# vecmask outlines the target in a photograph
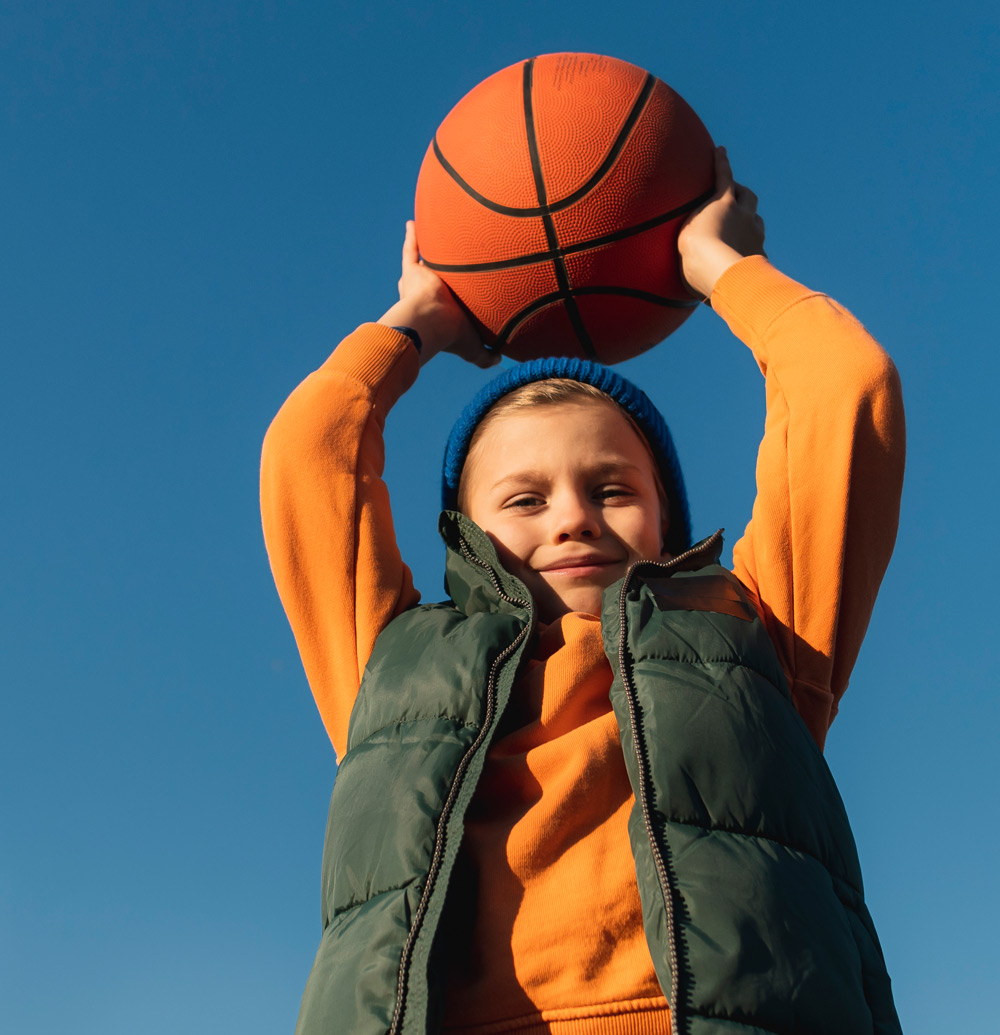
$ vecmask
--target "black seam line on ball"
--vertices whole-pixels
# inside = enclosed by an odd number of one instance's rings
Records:
[[[681,309],[695,309],[700,303],[696,300],[675,299],[631,288],[606,286],[591,286],[571,290],[574,297],[589,295],[609,295],[635,298],[668,308]],[[500,350],[508,343],[510,336],[524,320],[541,309],[553,303],[564,300],[562,292],[554,292],[537,299],[512,316],[497,334],[493,349]]]
[[[545,208],[510,206],[489,199],[467,183],[445,157],[435,136],[432,142],[434,154],[445,171],[461,189],[480,204],[496,213],[516,217],[537,217],[546,211],[554,213],[573,205],[594,189],[606,175],[619,156],[640,116],[657,81],[654,75],[647,73],[647,78],[616,138],[600,166],[584,184],[562,199],[550,203]]]
[[[563,246],[558,252],[566,255],[595,248],[634,236],[693,211],[714,195],[714,187],[686,203],[661,215],[624,229],[574,244]],[[554,259],[558,253],[553,251],[546,251],[519,256],[509,259],[479,263],[459,264],[438,263],[423,257],[423,264],[437,272],[489,272],[535,264]]]
[[[532,95],[534,58],[527,60],[523,66],[522,87],[523,110],[529,158],[539,207],[538,212],[542,217],[550,250],[558,251],[558,241],[548,205],[546,188],[542,171],[534,124]]]
[[[583,351],[588,358],[597,358],[593,342],[585,326],[579,310],[571,296],[569,278],[552,215],[548,208],[547,193],[539,153],[534,121],[532,93],[534,58],[525,62],[522,80],[522,92],[525,126],[530,161],[539,205],[542,209],[542,219],[549,249],[553,253],[552,264],[564,308]]]
[[[683,299],[676,299],[658,295],[638,289],[614,286],[588,286],[574,289],[572,292],[575,297],[590,295],[610,295],[632,297],[670,308],[687,309],[697,308],[701,304],[701,300]]]

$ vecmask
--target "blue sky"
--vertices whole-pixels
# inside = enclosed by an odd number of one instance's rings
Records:
[[[262,433],[286,395],[358,322],[376,318],[393,302],[403,221],[410,215],[416,172],[434,128],[463,93],[494,70],[534,54],[565,50],[609,53],[648,68],[686,96],[760,198],[774,264],[848,305],[896,358],[907,395],[909,458],[899,543],[827,754],[852,816],[870,896],[907,1033],[992,1030],[997,951],[997,639],[990,605],[995,579],[997,337],[989,299],[996,290],[998,27],[984,4],[602,3],[387,3],[10,1],[0,10],[0,205],[4,560],[0,612],[4,715],[0,733],[0,998],[6,1028],[30,1035],[70,1029],[81,1035],[290,1031],[319,931],[319,858],[334,764],[269,575],[257,517],[257,469]],[[763,409],[762,381],[749,355],[706,310],[655,351],[624,366],[668,414],[687,475],[696,534],[726,525],[731,545],[748,518]],[[446,356],[431,365],[389,420],[387,469],[402,550],[427,598],[440,594],[441,551],[434,538],[438,469],[447,426],[483,375]]]

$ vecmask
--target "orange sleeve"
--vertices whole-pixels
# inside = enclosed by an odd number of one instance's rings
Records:
[[[383,430],[388,410],[415,380],[419,366],[416,351],[405,334],[377,324],[366,324],[345,339],[328,360],[292,393],[271,424],[264,440],[261,469],[261,506],[264,537],[275,583],[292,628],[311,690],[339,759],[346,749],[348,723],[362,674],[376,637],[391,618],[420,600],[395,540],[388,495],[382,476],[384,461]]]
[[[827,296],[808,290],[775,270],[762,256],[752,256],[731,267],[716,284],[711,305],[750,348],[765,378],[766,419],[757,462],[757,494],[747,531],[734,548],[734,573],[757,597],[762,615],[786,670],[795,704],[817,742],[822,746],[860,648],[896,537],[905,451],[905,431],[899,378],[890,358],[853,316]]]

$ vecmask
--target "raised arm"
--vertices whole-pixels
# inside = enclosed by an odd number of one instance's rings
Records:
[[[265,540],[274,578],[322,718],[338,756],[345,750],[349,718],[362,673],[377,635],[393,617],[419,600],[396,543],[387,489],[382,479],[384,460],[383,430],[389,409],[416,378],[420,363],[447,347],[487,366],[495,360],[478,343],[462,312],[435,275],[419,265],[411,224],[404,245],[401,298],[377,324],[365,324],[342,342],[326,362],[295,389],[274,420],[264,440],[261,474],[261,508]],[[393,327],[408,326],[423,344],[420,357],[412,336]]]
[[[261,510],[265,541],[276,585],[297,644],[309,684],[338,758],[345,750],[348,721],[363,669],[377,634],[393,616],[419,599],[396,545],[387,491],[381,477],[384,463],[383,430],[388,409],[416,378],[419,364],[414,346],[402,332],[367,323],[343,341],[328,360],[295,389],[272,422],[264,440],[261,471]]]
[[[766,419],[757,465],[757,494],[747,531],[734,548],[734,572],[754,594],[788,676],[796,706],[818,743],[822,745],[860,649],[878,590],[896,538],[905,448],[905,432],[899,379],[890,358],[852,315],[827,296],[811,291],[774,270],[760,253],[744,258],[737,247],[726,263],[721,249],[704,249],[702,268],[719,258],[706,279],[691,284],[710,297],[712,306],[751,349],[765,377]],[[719,197],[730,208],[725,218],[738,224],[741,202],[725,163]],[[756,199],[743,195],[743,227],[755,219]]]

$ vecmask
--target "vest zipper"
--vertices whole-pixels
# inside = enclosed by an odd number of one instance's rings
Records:
[[[639,774],[639,803],[665,906],[667,924],[669,965],[671,969],[670,1012],[670,1035],[681,1035],[679,956],[675,929],[674,896],[669,864],[655,836],[650,798],[652,782],[648,766],[648,751],[640,717],[637,696],[626,661],[626,648],[627,636],[625,600],[634,573],[639,567],[657,569],[666,573],[673,570],[693,555],[704,552],[715,545],[722,535],[721,530],[667,562],[636,561],[627,569],[619,596],[619,668],[628,706],[630,726]]]
[[[464,538],[460,536],[459,543],[463,556],[486,571],[499,596],[507,602],[529,610],[529,619],[520,633],[496,658],[490,669],[486,697],[486,713],[478,735],[461,759],[439,819],[428,875],[402,953],[398,974],[396,1003],[388,1035],[398,1035],[405,1010],[405,997],[413,951],[443,859],[447,824],[468,767],[488,733],[493,722],[496,703],[496,680],[500,669],[510,656],[515,653],[532,628],[531,602],[511,597],[503,591],[491,567],[474,554]]]

